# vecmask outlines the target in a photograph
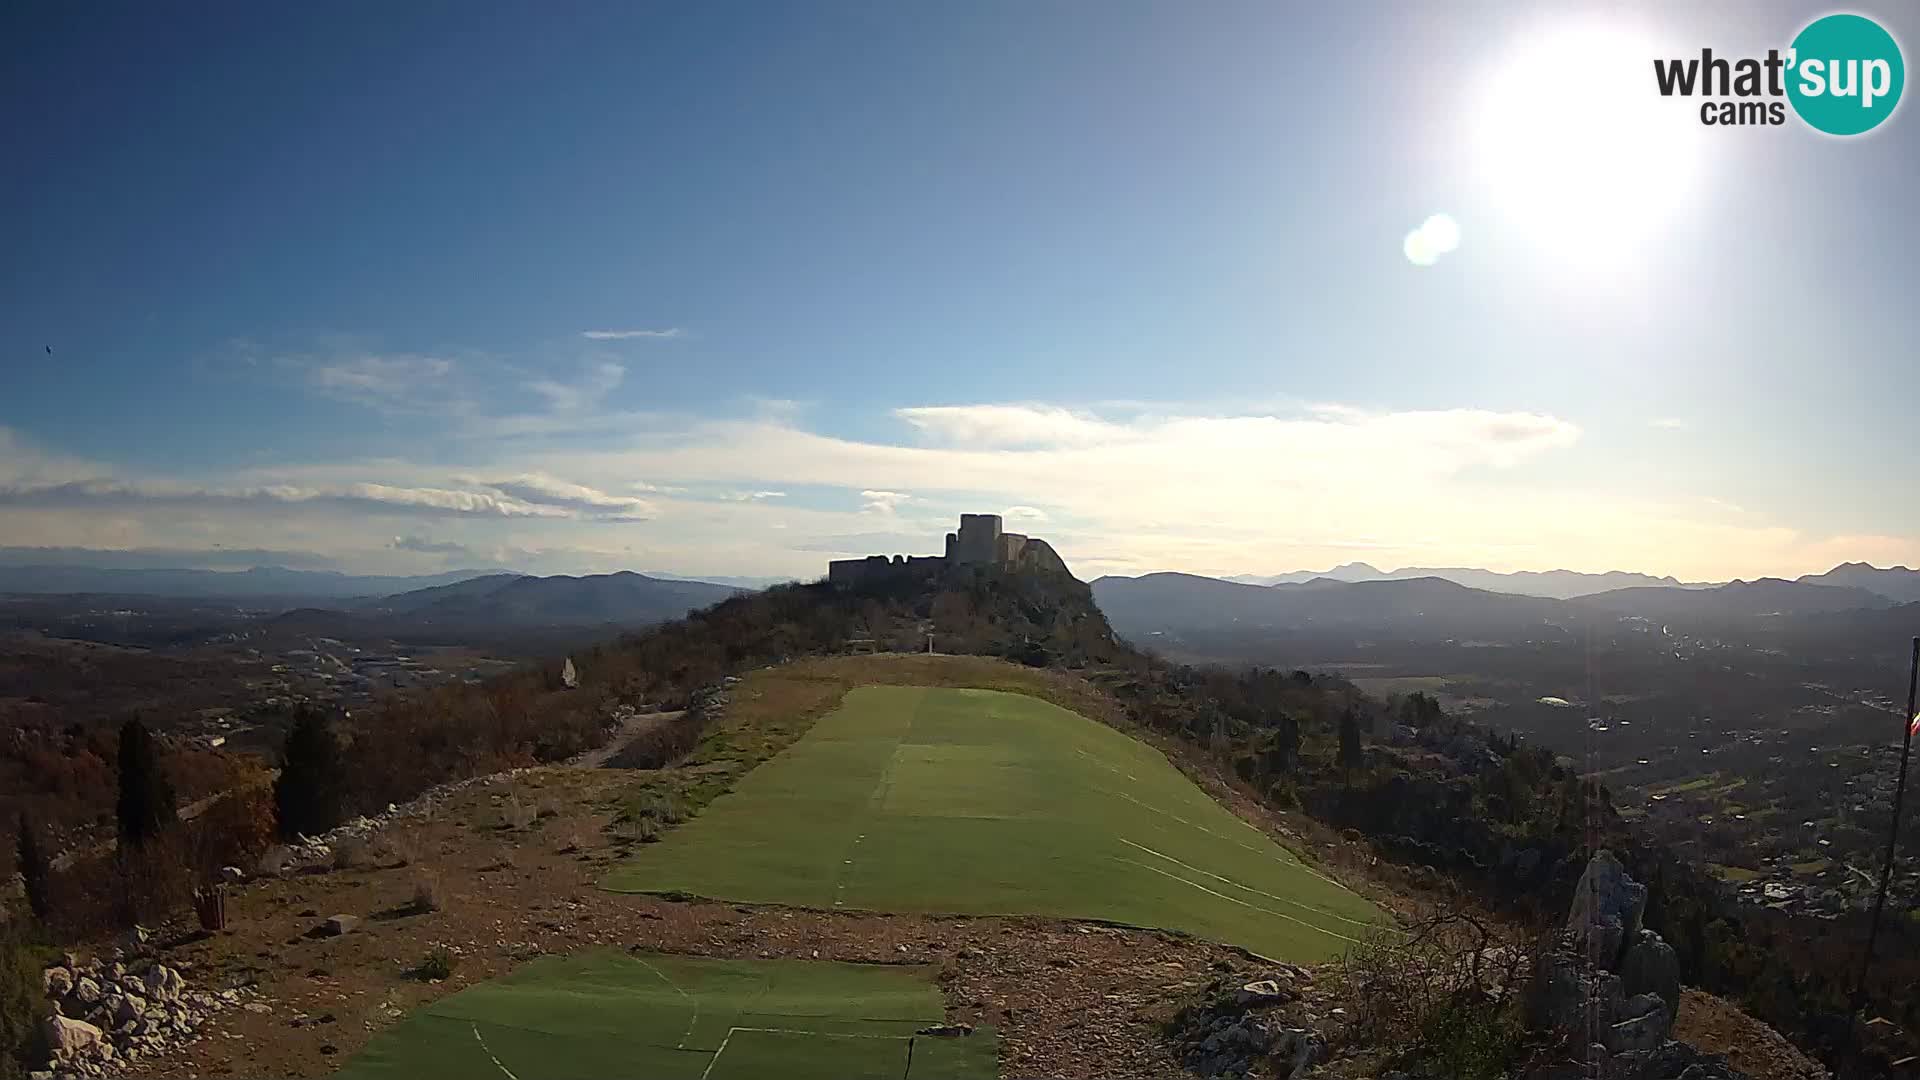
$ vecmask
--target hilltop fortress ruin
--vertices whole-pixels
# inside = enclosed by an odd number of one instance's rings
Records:
[[[992,567],[1010,570],[1031,569],[1069,573],[1065,563],[1045,540],[1003,531],[1001,516],[993,514],[962,514],[958,531],[946,534],[944,556],[871,555],[864,558],[829,561],[828,580],[832,584],[851,587],[887,580],[898,576],[942,571],[950,568],[968,566]]]

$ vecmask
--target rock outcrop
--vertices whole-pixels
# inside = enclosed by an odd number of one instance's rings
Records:
[[[1743,1077],[1719,1058],[1670,1039],[1681,1001],[1678,963],[1674,951],[1657,933],[1641,926],[1647,898],[1647,887],[1632,879],[1612,852],[1601,850],[1588,862],[1558,941],[1536,959],[1530,998],[1530,1021],[1579,1051],[1579,1060],[1532,1070],[1527,1080],[1573,1080],[1577,1077],[1603,1077],[1609,1080],[1721,1080]]]
[[[245,1002],[254,991],[232,989],[215,992],[191,989],[179,968],[158,962],[145,952],[144,937],[128,936],[124,958],[107,962],[97,959],[84,961],[70,953],[43,974],[45,992],[53,1010],[43,1030],[54,1076],[64,1077],[100,1075],[191,1041],[197,1029],[216,1012]]]

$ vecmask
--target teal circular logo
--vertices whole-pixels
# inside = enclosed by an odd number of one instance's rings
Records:
[[[1832,14],[1809,23],[1793,40],[1790,53],[1787,93],[1794,109],[1812,128],[1831,135],[1846,136],[1862,134],[1881,124],[1897,107],[1904,85],[1904,61],[1898,44],[1890,33],[1873,20],[1854,14]]]

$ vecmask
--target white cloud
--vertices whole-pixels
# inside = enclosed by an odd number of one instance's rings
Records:
[[[929,443],[838,438],[778,420],[661,422],[600,439],[598,449],[538,440],[451,444],[475,459],[462,465],[359,459],[161,478],[49,453],[0,427],[0,546],[315,551],[348,569],[418,570],[456,553],[429,548],[459,541],[476,561],[510,553],[514,565],[549,572],[634,568],[699,573],[819,573],[822,545],[871,531],[893,535],[892,551],[935,553],[958,513],[998,509],[1019,531],[1046,537],[1082,576],[1165,568],[1205,573],[1265,573],[1345,562],[1358,552],[1379,565],[1485,565],[1492,569],[1635,569],[1697,580],[1821,571],[1842,560],[1920,563],[1920,539],[1880,534],[1833,536],[1787,528],[1762,512],[1735,513],[1700,492],[1613,491],[1517,465],[1549,465],[1581,441],[1580,427],[1554,414],[1473,409],[1378,411],[1331,405],[1181,415],[1012,405],[905,410],[928,419]]]
[[[392,547],[397,550],[436,555],[467,555],[470,551],[467,545],[453,541],[434,541],[424,537],[413,535],[405,535],[393,538]]]
[[[1661,417],[1648,420],[1648,425],[1657,429],[1678,431],[1687,429],[1689,425],[1684,419],[1673,417]]]
[[[1025,404],[986,404],[962,406],[932,406],[895,409],[895,415],[940,442],[980,449],[1091,445],[1127,437],[1127,429],[1092,416],[1057,407]]]
[[[657,329],[589,330],[580,332],[583,338],[597,341],[647,339],[674,339],[686,337],[686,330],[678,327]]]
[[[900,505],[912,499],[911,495],[892,491],[867,489],[859,492],[863,501],[862,511],[890,515],[894,513]]]

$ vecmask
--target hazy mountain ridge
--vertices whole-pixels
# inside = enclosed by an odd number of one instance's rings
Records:
[[[1337,566],[1323,573],[1300,571],[1275,575],[1236,575],[1223,580],[1266,586],[1302,583],[1320,578],[1351,582],[1437,578],[1484,591],[1563,599],[1628,587],[1643,586],[1695,589],[1712,587],[1714,583],[1684,583],[1675,578],[1620,571],[1589,573],[1564,570],[1500,572],[1464,567],[1408,567],[1385,572],[1367,563],[1357,561]]]
[[[1796,580],[1802,583],[1860,588],[1874,592],[1900,603],[1920,602],[1920,571],[1903,566],[1878,568],[1864,562],[1842,563],[1821,575],[1804,575]]]
[[[31,594],[87,593],[212,598],[268,597],[330,599],[379,596],[457,583],[499,571],[459,570],[419,576],[354,575],[328,570],[299,570],[276,566],[258,566],[244,570],[215,570],[180,568],[117,568],[54,564],[0,565],[0,592]]]
[[[1304,581],[1261,585],[1176,573],[1164,573],[1130,577],[1105,576],[1092,583],[1096,600],[1122,633],[1135,634],[1233,627],[1277,629],[1338,626],[1468,639],[1482,633],[1527,634],[1530,628],[1632,616],[1651,619],[1709,621],[1876,611],[1895,607],[1895,600],[1863,588],[1771,579],[1706,587],[1632,586],[1569,598],[1540,597],[1471,587],[1441,577],[1385,578],[1356,582],[1321,576]]]
[[[734,587],[704,582],[660,579],[626,570],[617,573],[581,576],[556,575],[542,577],[502,574],[385,597],[376,606],[383,611],[427,621],[479,621],[551,625],[606,624],[637,625],[681,617],[691,610],[717,603],[743,591]]]

